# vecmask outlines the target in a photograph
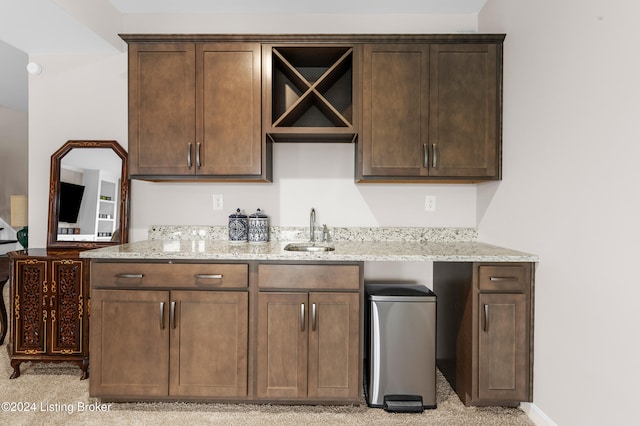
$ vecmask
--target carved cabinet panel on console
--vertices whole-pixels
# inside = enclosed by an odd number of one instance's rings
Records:
[[[10,321],[11,329],[8,349],[13,371],[11,378],[20,377],[20,365],[24,362],[71,362],[77,364],[82,370],[82,379],[88,378],[88,297],[89,293],[87,261],[78,258],[76,253],[54,253],[41,249],[32,249],[10,253],[11,267]]]

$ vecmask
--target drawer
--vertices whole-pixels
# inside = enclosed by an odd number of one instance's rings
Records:
[[[204,288],[248,288],[248,264],[238,264],[155,263],[91,263],[91,288]]]
[[[358,265],[300,265],[260,264],[258,268],[259,286],[262,289],[269,288],[278,289],[340,289],[359,290],[360,286],[360,269]]]
[[[529,265],[498,266],[493,265],[479,266],[479,291],[493,291],[526,292],[528,287],[528,275]]]

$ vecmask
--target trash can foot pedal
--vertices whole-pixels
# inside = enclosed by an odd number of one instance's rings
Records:
[[[398,412],[421,413],[424,411],[422,396],[416,395],[384,395],[384,403],[383,407],[385,411],[392,412]]]

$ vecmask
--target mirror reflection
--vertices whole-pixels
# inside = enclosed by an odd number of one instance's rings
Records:
[[[111,148],[74,148],[61,159],[60,170],[60,183],[57,240],[62,241],[119,241],[120,230],[118,229],[122,161]]]

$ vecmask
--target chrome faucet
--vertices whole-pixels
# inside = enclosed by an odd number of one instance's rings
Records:
[[[315,229],[316,213],[314,208],[312,208],[310,214],[310,242],[315,242]]]

